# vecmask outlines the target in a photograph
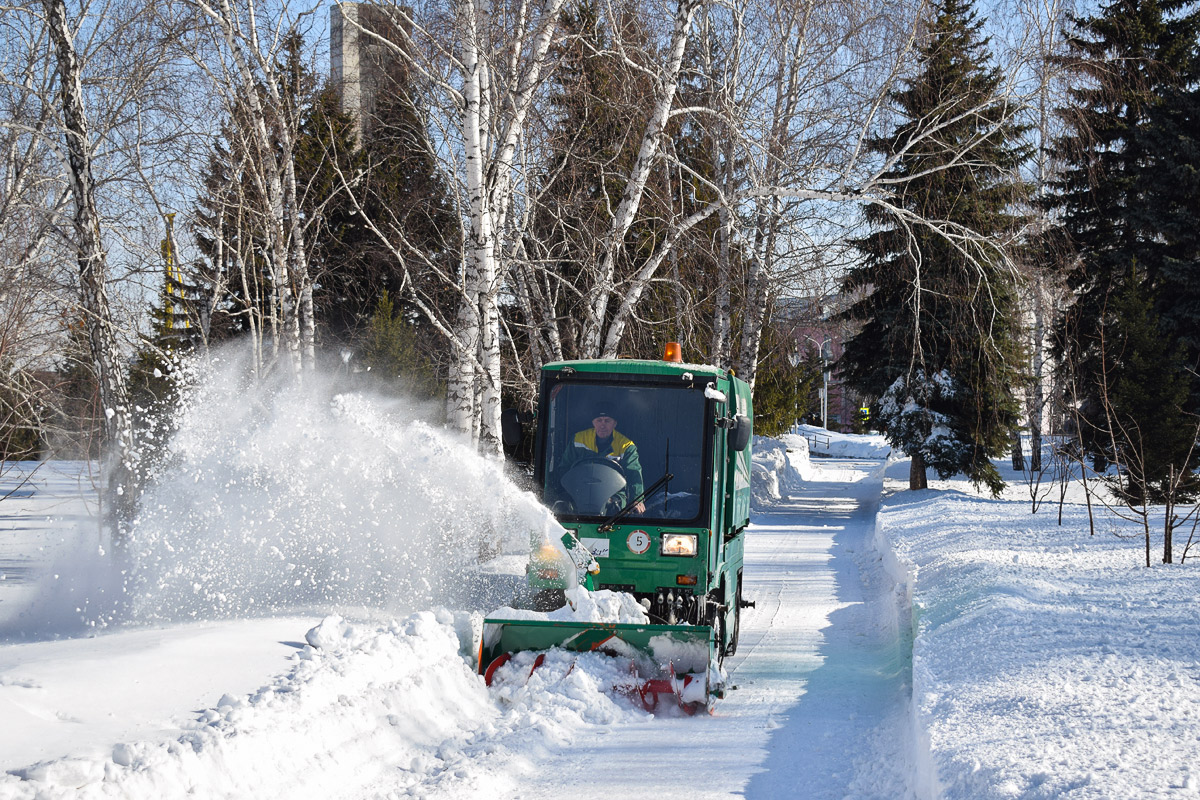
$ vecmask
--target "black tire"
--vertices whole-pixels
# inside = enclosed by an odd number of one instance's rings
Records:
[[[736,654],[740,633],[740,618],[743,594],[742,593],[742,586],[741,573],[737,573],[737,587],[735,595],[735,604],[733,632],[728,645],[725,651],[725,656],[732,656]]]
[[[566,605],[565,592],[560,589],[544,589],[535,593],[532,602],[532,610],[542,612],[548,612],[557,610]]]
[[[709,623],[716,633],[716,650],[718,662],[718,666],[722,666],[726,651],[726,616],[720,610],[720,600],[723,599],[724,593],[722,589],[718,589],[714,594],[717,600],[712,600],[712,610],[709,615]]]

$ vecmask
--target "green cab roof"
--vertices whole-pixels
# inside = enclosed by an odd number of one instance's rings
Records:
[[[680,363],[657,360],[631,359],[595,359],[553,362],[543,366],[543,371],[550,372],[561,371],[568,368],[580,372],[677,376],[689,373],[694,375],[729,379],[729,375],[725,370],[713,365]]]

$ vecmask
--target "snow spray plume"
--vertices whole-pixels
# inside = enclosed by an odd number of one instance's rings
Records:
[[[501,461],[482,457],[462,438],[413,417],[413,404],[354,393],[339,393],[335,376],[305,375],[302,386],[281,383],[246,387],[243,359],[225,353],[200,368],[199,379],[183,403],[159,473],[145,493],[129,536],[128,614],[133,621],[161,621],[366,607],[396,613],[437,604],[489,603],[495,598],[479,596],[479,561],[496,553],[528,553],[531,531],[550,534],[557,525],[544,507],[505,478]]]

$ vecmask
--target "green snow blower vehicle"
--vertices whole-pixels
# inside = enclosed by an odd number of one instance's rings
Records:
[[[617,359],[549,363],[542,369],[533,460],[534,480],[543,500],[566,530],[561,547],[537,542],[526,571],[535,610],[549,611],[563,606],[574,581],[590,590],[606,589],[633,594],[648,617],[649,624],[579,622],[542,619],[485,619],[478,669],[489,679],[515,652],[558,649],[634,654],[639,676],[649,663],[657,675],[633,682],[647,709],[657,705],[659,694],[672,694],[689,713],[725,694],[722,660],[737,649],[741,608],[749,605],[742,598],[743,550],[750,505],[752,409],[749,385],[718,367],[682,363],[677,345],[671,344],[663,361]],[[509,446],[519,446],[520,428],[510,418],[504,435]]]

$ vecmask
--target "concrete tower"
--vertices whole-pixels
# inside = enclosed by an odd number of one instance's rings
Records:
[[[330,9],[330,51],[331,77],[340,94],[342,112],[353,116],[359,141],[372,130],[377,100],[381,92],[388,91],[391,84],[401,79],[403,64],[393,48],[377,37],[399,44],[403,41],[398,28],[384,9],[374,3],[337,2]]]

